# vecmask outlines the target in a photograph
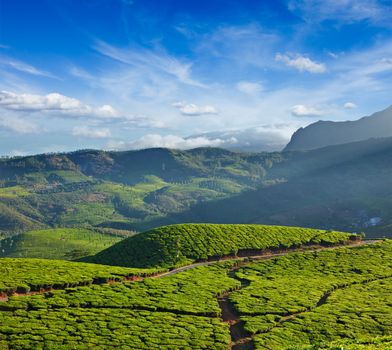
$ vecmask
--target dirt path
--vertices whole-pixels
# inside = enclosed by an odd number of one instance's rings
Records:
[[[297,252],[313,252],[325,250],[332,250],[347,247],[353,247],[373,243],[375,241],[355,241],[349,244],[343,244],[329,247],[317,246],[307,246],[298,248],[272,252],[273,251],[267,251],[262,254],[258,254],[254,255],[250,254],[246,256],[237,257],[233,256],[226,256],[209,261],[198,262],[177,268],[167,272],[160,273],[145,277],[133,277],[129,278],[125,277],[123,281],[114,281],[114,280],[102,283],[101,281],[92,281],[92,284],[112,284],[123,283],[129,281],[142,281],[146,278],[161,278],[171,276],[197,267],[202,266],[206,266],[214,264],[220,261],[228,261],[233,260],[241,262],[246,262],[250,259],[255,260],[265,260]],[[39,291],[35,291],[26,293],[14,293],[10,295],[0,293],[0,302],[7,302],[10,296],[29,296],[37,294],[42,294],[56,290],[62,290],[65,288],[43,288]],[[85,285],[84,283],[79,286]]]
[[[250,254],[246,256],[237,257],[233,256],[225,256],[215,260],[199,262],[177,268],[167,272],[157,274],[151,277],[146,278],[160,278],[174,275],[187,270],[192,269],[196,267],[203,266],[207,266],[222,261],[236,260],[237,261],[245,261],[250,259],[255,260],[265,260],[270,259],[275,257],[284,256],[288,254],[299,252],[312,252],[328,250],[333,250],[342,248],[347,247],[355,247],[368,244],[371,244],[377,241],[367,241],[354,241],[349,244],[344,244],[327,247],[326,246],[312,245],[298,248],[288,249],[272,252],[274,251],[267,251],[262,254],[256,254],[254,255]]]
[[[255,348],[253,340],[250,333],[245,330],[244,326],[244,322],[240,319],[240,315],[233,304],[229,299],[229,297],[232,291],[225,293],[218,297],[218,302],[220,307],[222,311],[222,320],[229,325],[230,329],[231,339],[231,350],[252,350]],[[250,283],[247,279],[240,279],[236,276],[235,272],[240,268],[246,264],[246,262],[242,262],[237,265],[229,270],[228,275],[232,278],[239,280],[241,283],[240,289],[247,287]]]

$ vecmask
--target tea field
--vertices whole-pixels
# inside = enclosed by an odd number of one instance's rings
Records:
[[[125,238],[120,236],[88,229],[84,228],[59,228],[53,229],[28,231],[19,235],[0,240],[0,257],[36,258],[73,260],[95,254],[102,250],[111,246]]]
[[[42,259],[0,259],[1,290],[11,296],[0,302],[0,349],[178,349],[246,349],[241,342],[251,349],[275,350],[356,349],[362,350],[388,349],[392,342],[392,306],[389,298],[392,293],[392,241],[381,241],[353,247],[338,246],[324,250],[301,252],[286,252],[284,256],[265,257],[261,260],[243,259],[231,259],[218,262],[208,262],[184,271],[175,269],[172,275],[160,275],[165,269],[156,267],[148,269],[119,267],[85,263]],[[228,320],[227,311],[221,303],[222,298],[227,299],[233,309]],[[41,288],[46,289],[38,293],[11,295],[15,291],[23,292],[37,291]],[[131,278],[136,276],[146,277],[141,279]]]
[[[31,291],[36,291],[42,289],[55,288],[59,289],[79,285],[87,285],[96,282],[106,282],[110,280],[121,280],[127,277],[151,275],[163,270],[161,269],[136,269],[72,262],[56,260],[34,259],[0,258],[0,294],[5,293],[10,294],[14,292],[19,292],[23,293]]]
[[[160,227],[126,239],[99,253],[85,261],[111,265],[137,267],[162,266],[173,266],[186,264],[194,261],[229,255],[234,256],[241,253],[255,254],[267,249],[286,249],[299,247],[303,245],[319,245],[326,246],[336,244],[342,244],[357,236],[346,233],[312,229],[294,227],[255,225],[188,224],[180,224]]]
[[[254,335],[255,349],[287,349],[296,346],[322,346],[340,338],[350,338],[355,339],[366,336],[370,337],[388,335],[392,335],[392,306],[390,302],[390,296],[392,292],[392,241],[354,248],[344,248],[336,250],[310,253],[294,254],[261,263],[250,264],[237,272],[237,277],[248,280],[251,285],[231,294],[230,298],[245,323],[245,329]]]

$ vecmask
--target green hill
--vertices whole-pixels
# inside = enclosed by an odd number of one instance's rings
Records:
[[[7,257],[13,257],[54,259],[71,260],[94,254],[122,240],[122,237],[81,228],[62,228],[58,229],[38,230],[31,231],[15,236],[0,240],[0,258]]]
[[[34,229],[53,227],[73,227],[87,224],[94,226],[140,231],[146,221],[163,219],[172,213],[178,213],[186,210],[196,203],[226,198],[246,190],[256,189],[262,182],[270,166],[282,157],[277,153],[264,153],[256,154],[236,153],[220,149],[202,148],[186,151],[163,149],[151,149],[138,151],[112,152],[85,150],[71,153],[57,154],[47,154],[24,157],[0,158],[0,234],[10,235]]]
[[[95,283],[102,283],[114,280],[120,281],[127,277],[142,276],[149,276],[161,270],[157,269],[135,269],[110,266],[104,266],[97,264],[89,264],[77,262],[24,258],[22,259],[16,258],[0,258],[0,273],[1,277],[0,284],[0,295],[5,294],[12,295],[13,292],[26,293],[32,291],[39,291],[41,288],[46,289],[63,289],[74,286],[80,286],[89,285]]]
[[[134,267],[165,266],[174,266],[201,259],[239,254],[244,250],[260,250],[298,247],[302,245],[313,244],[327,245],[337,243],[343,243],[350,238],[350,234],[338,232],[328,232],[320,230],[292,227],[253,225],[192,224],[181,224],[157,228],[126,239],[86,260],[101,264]]]

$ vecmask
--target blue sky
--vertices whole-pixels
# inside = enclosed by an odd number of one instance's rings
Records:
[[[297,128],[318,120],[352,120],[392,105],[392,4],[391,0],[281,0],[268,1],[232,0],[36,0],[0,0],[0,154],[13,155],[74,150],[81,148],[128,149],[158,146],[180,148],[207,146],[272,150],[281,148]]]

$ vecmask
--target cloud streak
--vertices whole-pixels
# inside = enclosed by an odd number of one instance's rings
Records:
[[[176,108],[180,111],[182,115],[187,116],[194,116],[211,115],[218,114],[218,112],[216,108],[212,106],[209,105],[199,106],[195,104],[183,102],[177,102],[172,104],[172,106]]]
[[[130,142],[108,142],[107,148],[116,150],[135,149],[155,148],[160,147],[174,149],[190,149],[200,147],[224,147],[229,141],[217,138],[215,139],[211,139],[202,136],[196,137],[184,138],[180,136],[173,135],[148,134],[138,139]],[[231,143],[235,142],[237,140],[231,140]]]

